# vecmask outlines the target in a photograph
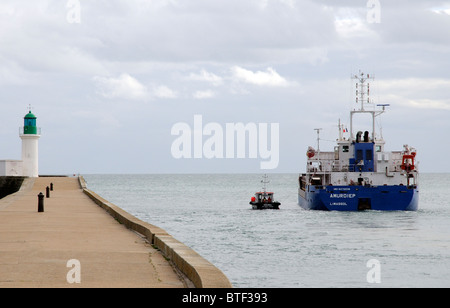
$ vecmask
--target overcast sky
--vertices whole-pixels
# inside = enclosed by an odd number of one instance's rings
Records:
[[[332,150],[338,134],[338,120],[348,125],[350,108],[354,108],[354,82],[349,77],[361,70],[376,77],[371,83],[371,98],[378,104],[391,104],[377,125],[382,125],[387,150],[402,150],[405,143],[417,148],[421,172],[450,172],[450,40],[450,1],[282,0],[13,0],[2,0],[0,4],[0,159],[21,159],[21,141],[17,133],[30,104],[42,131],[40,142],[40,174],[236,172],[261,172],[261,153],[255,158],[175,158],[171,149],[178,136],[171,133],[175,123],[185,123],[194,130],[194,115],[200,115],[204,125],[215,123],[225,131],[226,123],[279,124],[279,164],[269,172],[304,172],[307,146],[316,146],[315,128],[322,128],[321,150]],[[204,143],[210,136],[202,136]]]

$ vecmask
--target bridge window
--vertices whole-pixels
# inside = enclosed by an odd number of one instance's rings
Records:
[[[356,160],[357,160],[359,161],[364,159],[363,154],[363,150],[358,149],[356,153]]]
[[[372,149],[368,149],[367,151],[366,149],[366,160],[373,160],[373,153]]]

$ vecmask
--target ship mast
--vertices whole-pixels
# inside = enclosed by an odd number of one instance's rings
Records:
[[[266,193],[266,183],[267,185],[270,181],[269,182],[267,174],[264,174],[263,176],[263,180],[262,178],[261,182],[263,185],[263,190],[265,196]]]
[[[374,80],[374,77],[370,77],[370,75],[365,76],[364,72],[363,74],[360,70],[359,75],[355,75],[351,78],[357,80],[356,85],[356,104],[360,103],[361,107],[360,111],[364,111],[364,103],[371,103],[370,98],[370,83],[367,83],[367,80]]]
[[[387,104],[383,105],[378,105],[383,107],[381,111],[371,110],[365,110],[364,104],[369,104],[373,103],[370,98],[370,83],[368,83],[368,80],[374,80],[374,77],[370,77],[370,74],[365,74],[359,70],[359,74],[352,75],[352,79],[357,79],[356,86],[356,103],[361,105],[359,110],[354,110],[350,112],[350,139],[355,140],[353,129],[353,115],[359,113],[367,113],[371,114],[372,118],[372,140],[375,141],[375,117],[385,112],[385,107],[388,106]]]
[[[317,166],[317,170],[319,170],[321,169],[320,154],[320,130],[321,132],[322,128],[317,128],[313,130],[316,130],[317,134]],[[323,183],[323,177],[322,179],[322,185]]]

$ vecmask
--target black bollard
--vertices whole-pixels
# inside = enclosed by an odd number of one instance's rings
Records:
[[[50,183],[50,190],[53,191],[53,183]]]
[[[44,195],[41,191],[38,196],[38,212],[44,212]]]
[[[46,188],[46,198],[50,198],[50,189],[48,185]]]

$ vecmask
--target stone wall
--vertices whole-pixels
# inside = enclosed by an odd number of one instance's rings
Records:
[[[0,199],[5,197],[18,191],[21,187],[23,182],[26,177],[18,176],[0,176]]]

